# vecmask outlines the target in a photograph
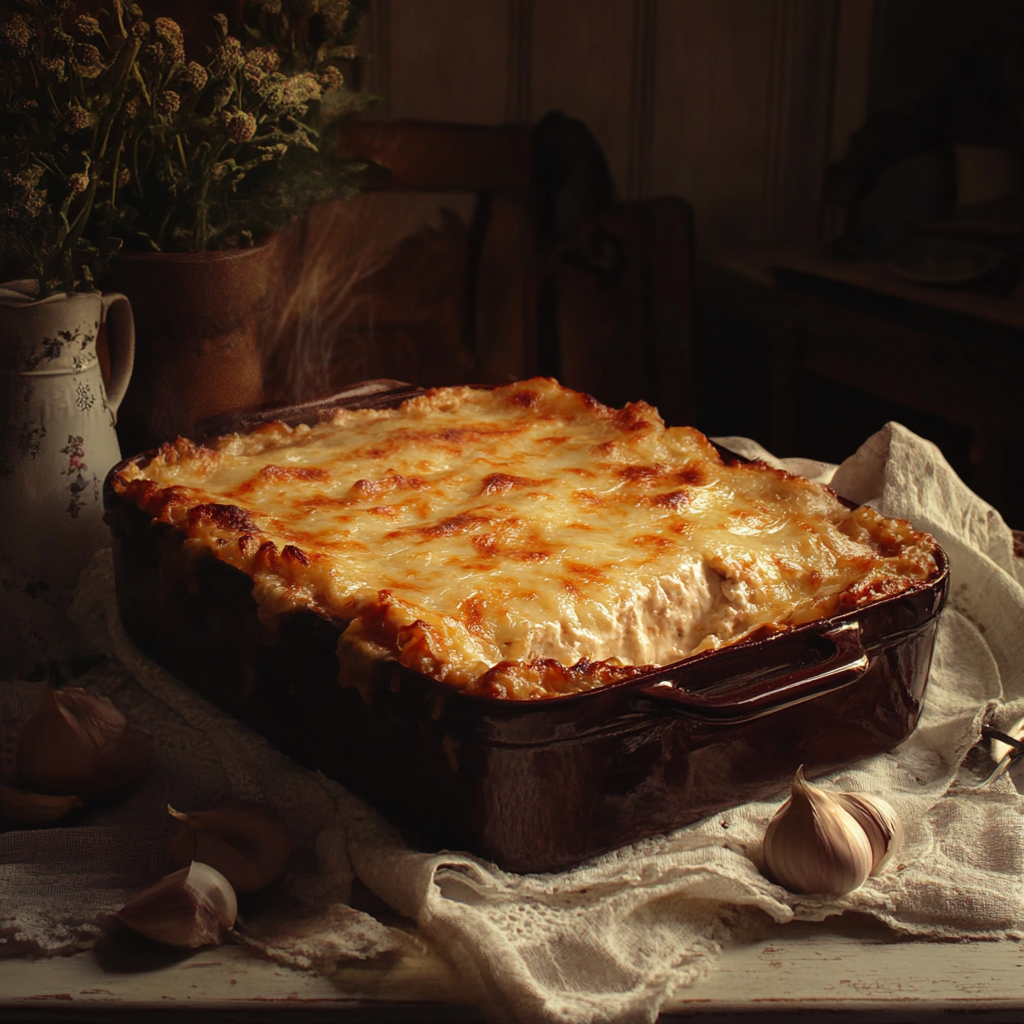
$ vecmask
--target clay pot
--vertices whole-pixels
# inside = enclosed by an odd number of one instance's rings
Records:
[[[257,320],[267,291],[276,243],[276,235],[252,248],[196,253],[119,253],[112,266],[112,285],[129,297],[135,315],[136,337],[135,371],[119,413],[117,429],[123,452],[136,453],[178,436],[195,437],[196,423],[212,415],[261,403],[263,396],[261,357],[257,341]]]

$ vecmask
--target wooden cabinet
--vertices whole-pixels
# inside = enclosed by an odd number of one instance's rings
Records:
[[[714,401],[707,365],[739,337],[756,365],[746,383],[756,407],[745,425],[780,456],[802,454],[831,461],[839,461],[888,420],[895,419],[938,444],[961,478],[1016,526],[1024,524],[1024,488],[1020,468],[1024,455],[1024,297],[1018,290],[999,296],[981,290],[933,288],[899,281],[884,265],[823,259],[808,251],[786,246],[762,246],[720,253],[703,262],[701,281],[703,370],[699,425],[714,432],[741,433],[726,426]]]

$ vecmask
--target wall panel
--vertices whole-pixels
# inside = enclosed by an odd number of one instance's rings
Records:
[[[840,9],[837,0],[781,0],[773,51],[773,102],[772,123],[766,155],[765,214],[763,229],[765,236],[803,241],[817,237],[820,197],[830,144],[833,97],[834,58]]]
[[[388,57],[390,92],[388,99],[390,117],[498,124],[505,120],[509,85],[509,0],[389,0]]]
[[[845,139],[861,115],[873,0],[374,0],[364,38],[375,59],[367,68],[366,84],[385,95],[384,116],[484,123],[535,120],[554,108],[586,122],[603,147],[623,199],[678,194],[694,204],[700,246],[739,243],[766,237],[813,238],[817,230],[818,196],[829,149],[840,145],[832,122]]]
[[[602,145],[620,193],[626,187],[630,157],[631,82],[634,51],[635,3],[628,0],[559,0],[555,3],[540,1],[533,4],[531,52],[531,116],[535,121],[553,108],[584,121]]]
[[[846,154],[852,133],[864,124],[867,111],[871,47],[875,0],[840,0],[840,8],[834,71],[834,101],[832,109],[830,136],[830,159],[837,160]]]
[[[698,237],[729,241],[759,237],[764,230],[765,161],[769,139],[773,43],[780,0],[660,0],[657,9],[657,46],[654,85],[653,145],[651,189],[654,194],[676,194],[686,197],[696,208]]]

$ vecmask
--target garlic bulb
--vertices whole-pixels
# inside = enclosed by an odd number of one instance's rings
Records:
[[[242,801],[230,801],[208,811],[181,813],[168,804],[168,812],[182,823],[169,845],[168,856],[173,866],[182,866],[193,860],[199,860],[216,868],[227,878],[238,893],[245,894],[255,892],[265,887],[283,872],[291,855],[292,845],[285,825],[275,813],[264,805]]]
[[[889,860],[897,854],[902,844],[903,829],[901,821],[892,806],[882,798],[871,794],[838,792],[833,795],[840,804],[858,823],[865,832],[872,850],[872,875],[876,874]]]
[[[221,944],[234,925],[237,917],[237,901],[235,893],[227,879],[213,867],[195,861],[187,867],[170,874],[123,906],[116,915],[126,925],[146,937],[167,945],[191,948],[212,944]]]
[[[15,757],[18,774],[25,788],[36,792],[56,795],[72,793],[82,796],[106,796],[117,792],[138,779],[147,769],[150,758],[149,738],[128,724],[123,714],[106,698],[79,688],[69,687],[57,690],[48,688],[18,734]]]
[[[58,820],[63,817],[72,809],[82,806],[82,802],[77,796],[40,794],[0,784],[0,819],[22,824],[43,824]]]
[[[858,819],[849,808],[854,805],[859,816],[868,816],[863,801],[840,801],[837,794],[831,794],[806,783],[801,765],[794,778],[791,797],[774,815],[766,830],[763,846],[765,864],[776,880],[790,891],[805,894],[843,894],[858,888],[874,870],[876,860],[871,841]]]

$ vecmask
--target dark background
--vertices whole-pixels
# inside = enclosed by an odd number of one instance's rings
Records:
[[[1024,501],[1014,478],[1022,450],[1016,408],[1021,391],[1019,278],[1021,231],[1021,134],[1024,111],[1024,5],[1009,0],[704,0],[378,0],[364,36],[373,56],[366,82],[385,97],[384,115],[482,123],[535,122],[553,108],[579,119],[592,131],[608,162],[620,202],[668,195],[683,197],[694,209],[693,354],[687,419],[710,434],[749,434],[777,452],[840,461],[887,421],[895,419],[938,444],[961,475],[1017,524],[1024,523]],[[995,274],[943,290],[947,303],[937,310],[927,285],[909,299],[788,280],[783,291],[757,254],[778,242],[882,266],[902,254],[923,225],[952,225],[951,239],[994,247],[1003,258]],[[872,336],[870,372],[883,385],[866,387],[858,335],[829,330],[829,320]],[[780,337],[787,330],[796,335],[780,346],[796,350],[796,375],[779,387]],[[999,324],[973,314],[973,294],[1006,304]],[[594,358],[627,364],[636,353],[594,345]],[[827,377],[808,368],[825,349],[837,352]],[[799,308],[794,329],[792,301],[814,304],[815,326],[809,329]],[[758,287],[735,267],[747,260],[762,268]],[[891,374],[910,375],[920,367],[921,386],[902,388]],[[602,397],[616,403],[624,397],[610,380]],[[577,383],[563,358],[563,382]],[[664,379],[653,398],[666,405]],[[889,345],[898,369],[883,357]]]
[[[1024,5],[1017,0],[374,0],[360,39],[367,61],[349,73],[354,84],[382,97],[371,118],[520,130],[535,155],[513,200],[487,191],[468,160],[449,188],[408,188],[314,211],[285,236],[272,307],[261,323],[269,399],[304,399],[373,375],[433,384],[549,373],[614,405],[645,397],[672,422],[693,424],[711,435],[750,435],[777,453],[840,461],[890,419],[936,442],[961,476],[1017,526],[1024,525],[1024,491],[1021,486],[1024,295],[1020,281],[1024,224]],[[984,248],[953,259],[996,263],[970,280],[930,284],[896,273],[932,260],[935,240]],[[193,47],[202,47],[211,9],[237,10],[239,0],[146,0],[147,13],[178,17]],[[794,255],[829,262],[833,276],[779,269]],[[428,161],[455,142],[428,137],[421,151]],[[541,138],[535,127],[555,110],[565,117]],[[537,152],[558,172],[540,174]]]

